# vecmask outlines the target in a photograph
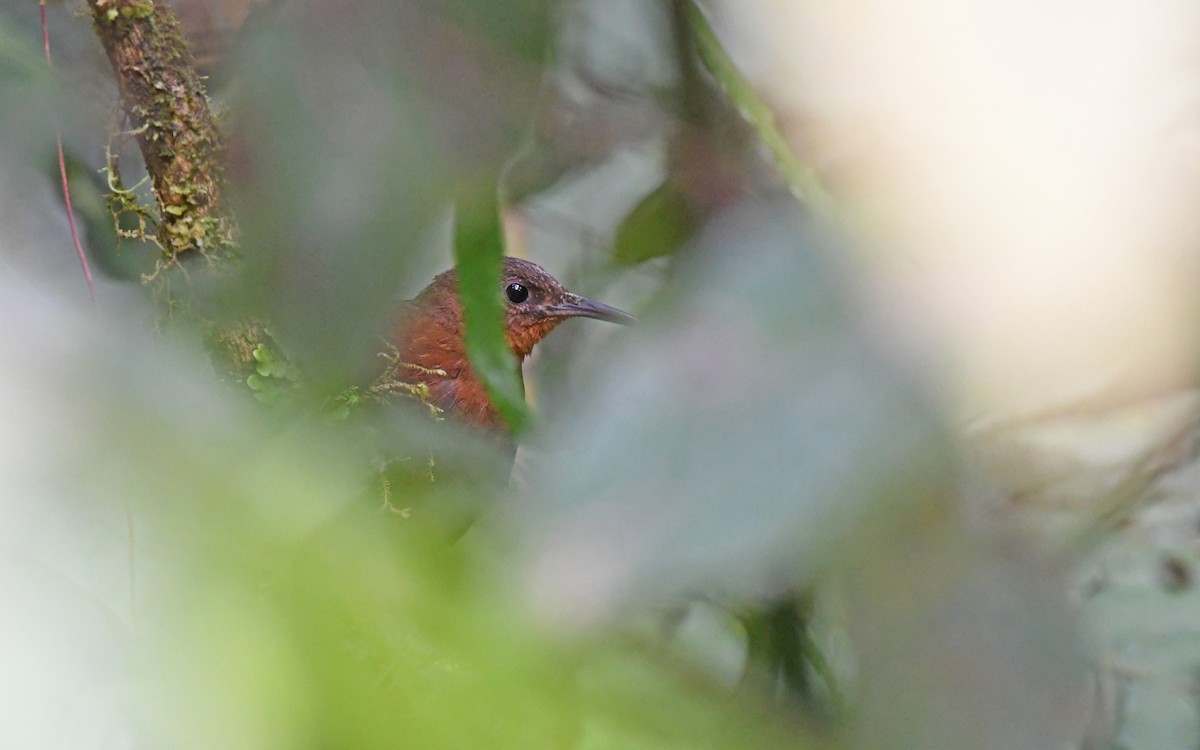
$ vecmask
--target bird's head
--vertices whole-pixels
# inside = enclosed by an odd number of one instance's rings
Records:
[[[568,291],[552,276],[537,264],[519,258],[505,257],[502,274],[502,290],[505,306],[505,325],[507,344],[517,356],[523,360],[532,351],[533,347],[561,322],[572,317],[587,317],[622,324],[629,324],[635,321],[633,316],[605,304],[590,300]]]
[[[567,291],[556,279],[538,265],[523,259],[504,257],[500,288],[504,305],[506,341],[511,350],[522,360],[529,355],[535,345],[563,320],[573,317],[588,317],[623,324],[635,322],[633,317],[617,309]],[[402,306],[394,341],[405,361],[426,367],[443,368],[445,356],[462,356],[463,312],[458,294],[456,269],[452,269],[439,275],[415,298]]]

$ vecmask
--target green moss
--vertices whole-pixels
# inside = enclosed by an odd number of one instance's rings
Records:
[[[140,2],[135,2],[120,8],[120,13],[121,17],[131,20],[138,20],[150,18],[154,14],[155,8],[154,4],[152,0],[143,0]]]
[[[175,266],[179,256],[193,250],[211,260],[233,254],[236,249],[230,219],[218,215],[221,171],[218,160],[221,140],[201,83],[189,61],[186,46],[177,24],[169,9],[150,0],[109,0],[110,7],[96,7],[97,27],[110,53],[130,58],[115,67],[121,86],[122,102],[132,121],[139,126],[136,131],[159,204],[153,209],[132,208],[133,196],[122,196],[110,202],[118,219],[121,213],[159,214],[151,227],[164,256],[157,270],[147,278],[157,278],[158,271]],[[139,228],[150,229],[152,224],[139,218]]]

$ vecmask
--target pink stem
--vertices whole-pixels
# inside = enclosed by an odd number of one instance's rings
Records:
[[[70,193],[60,128],[56,122],[55,129],[58,163],[70,231],[76,252],[82,268],[92,303],[96,302],[93,277],[78,234]],[[46,15],[46,7],[44,1],[40,3],[40,11],[45,55],[48,67],[52,70],[52,65]]]

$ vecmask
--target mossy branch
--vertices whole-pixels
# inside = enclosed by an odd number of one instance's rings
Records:
[[[97,33],[109,59],[117,81],[123,108],[129,117],[158,201],[161,217],[157,237],[170,265],[186,252],[220,256],[232,249],[231,224],[221,207],[220,133],[178,22],[164,0],[87,0]]]

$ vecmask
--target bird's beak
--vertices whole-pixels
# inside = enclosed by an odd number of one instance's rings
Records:
[[[636,324],[637,319],[631,315],[613,307],[569,293],[563,302],[548,308],[546,312],[552,315],[562,317],[586,317],[626,325]]]

